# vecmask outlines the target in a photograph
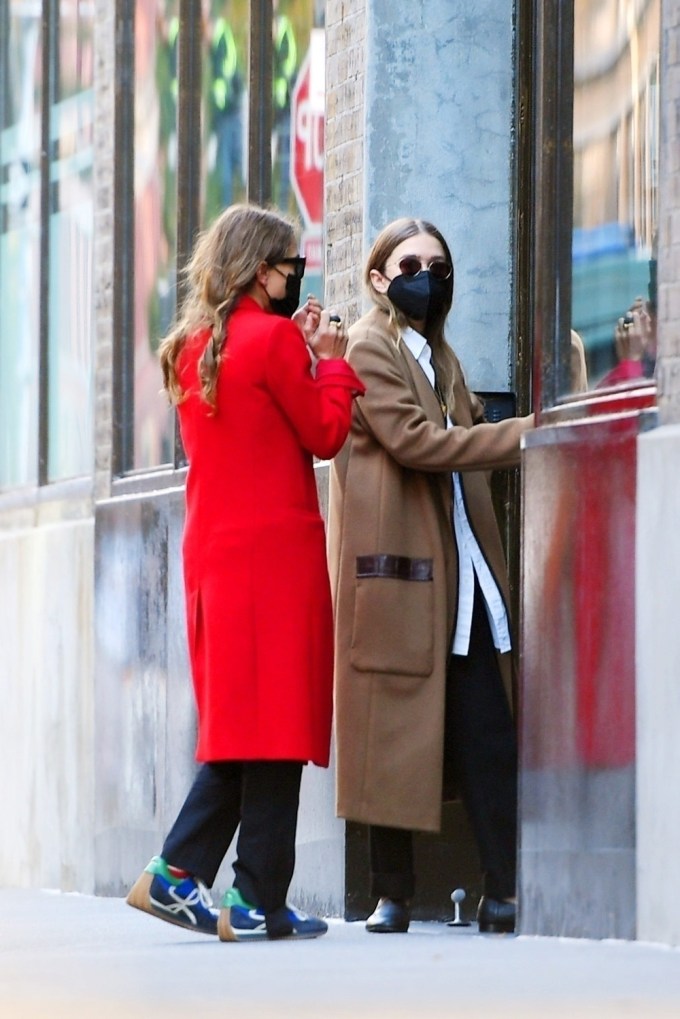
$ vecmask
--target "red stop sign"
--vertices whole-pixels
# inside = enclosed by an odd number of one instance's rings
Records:
[[[308,51],[302,64],[293,90],[291,108],[293,144],[292,173],[292,186],[307,227],[322,224],[324,203],[324,112],[322,98],[310,95],[310,51]]]

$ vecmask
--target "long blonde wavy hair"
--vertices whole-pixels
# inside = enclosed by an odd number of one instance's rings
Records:
[[[225,354],[229,317],[239,298],[253,285],[259,265],[263,262],[273,265],[285,257],[296,241],[297,223],[279,213],[252,204],[229,206],[198,238],[185,271],[187,289],[178,317],[159,347],[159,354],[164,388],[171,403],[177,404],[185,397],[177,375],[177,362],[186,340],[200,329],[211,326],[211,333],[200,360],[198,369],[202,397],[214,408],[216,403],[216,387],[220,364]]]
[[[389,316],[390,323],[394,324],[399,337],[408,324],[406,317],[390,300],[387,295],[376,290],[371,279],[371,271],[375,269],[384,275],[385,267],[394,249],[402,242],[421,233],[426,233],[437,239],[441,245],[446,259],[453,267],[453,260],[447,243],[438,229],[428,221],[404,217],[389,223],[378,235],[369,253],[364,272],[364,283],[374,303],[385,311]],[[458,361],[445,337],[444,326],[452,304],[454,275],[453,271],[446,283],[448,288],[447,299],[439,314],[427,324],[426,337],[431,349],[435,372],[447,403],[451,403],[454,378]]]

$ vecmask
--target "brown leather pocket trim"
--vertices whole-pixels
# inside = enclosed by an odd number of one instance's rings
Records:
[[[388,554],[358,556],[356,560],[356,578],[368,578],[372,577],[389,578],[411,581],[433,581],[433,560],[429,558],[413,558]]]

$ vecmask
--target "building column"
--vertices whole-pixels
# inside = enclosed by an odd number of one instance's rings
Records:
[[[637,937],[641,940],[680,944],[680,915],[676,905],[680,896],[680,814],[674,805],[674,791],[680,783],[680,629],[677,618],[680,598],[680,392],[680,160],[680,0],[663,0],[661,54],[661,143],[659,177],[658,302],[658,348],[657,377],[660,426],[639,438],[636,541],[637,749],[637,878],[638,900]]]

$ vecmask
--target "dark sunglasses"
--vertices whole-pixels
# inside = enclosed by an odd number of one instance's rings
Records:
[[[405,256],[399,261],[398,266],[401,274],[408,277],[413,277],[425,269],[429,270],[434,278],[442,281],[448,279],[452,274],[453,270],[451,264],[444,259],[440,258],[435,258],[425,265],[417,256]]]
[[[285,264],[293,267],[293,271],[292,275],[301,280],[304,276],[306,262],[306,258],[301,256],[293,256],[279,259],[275,262],[269,263],[273,267],[279,264]]]

